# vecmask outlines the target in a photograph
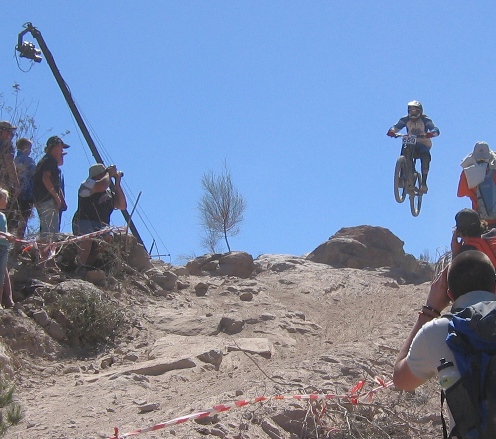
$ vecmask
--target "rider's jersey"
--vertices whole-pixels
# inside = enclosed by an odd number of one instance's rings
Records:
[[[428,132],[432,132],[435,138],[440,134],[440,130],[436,127],[431,119],[425,115],[423,115],[416,120],[412,120],[407,116],[401,118],[392,128],[396,132],[400,131],[401,129],[406,128],[408,134],[412,134],[418,136],[424,136]],[[416,142],[422,144],[430,148],[432,145],[432,141],[428,138],[418,138]]]
[[[472,202],[472,209],[478,212],[481,218],[485,220],[492,225],[496,225],[496,170],[489,168],[485,178],[479,185],[473,188],[469,188],[466,175],[464,171],[462,171],[459,182],[457,194],[458,197],[468,196]]]

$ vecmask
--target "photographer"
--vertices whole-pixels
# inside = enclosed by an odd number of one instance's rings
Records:
[[[123,210],[127,208],[127,204],[126,199],[121,187],[121,180],[123,173],[117,170],[115,164],[106,168],[103,164],[98,163],[93,165],[89,169],[89,176],[81,185],[78,191],[78,207],[73,218],[72,225],[74,234],[79,236],[88,234],[102,229],[109,226],[111,213],[116,209]],[[92,266],[96,258],[96,252],[92,252],[93,241],[89,239],[81,242],[78,254],[78,265],[77,272],[83,276],[88,268]],[[104,240],[111,240],[110,235],[105,235]],[[114,186],[111,188],[112,181]]]

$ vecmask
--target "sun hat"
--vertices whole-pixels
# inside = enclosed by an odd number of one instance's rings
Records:
[[[0,121],[0,129],[4,129],[13,130],[17,129],[17,127],[12,125],[10,122],[6,121]]]
[[[472,156],[475,161],[483,161],[488,162],[492,159],[489,146],[486,142],[482,141],[479,141],[475,144]]]
[[[89,171],[89,178],[93,178],[105,172],[106,170],[105,166],[103,164],[99,163],[90,166]]]

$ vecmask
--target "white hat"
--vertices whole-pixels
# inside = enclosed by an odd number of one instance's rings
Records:
[[[92,165],[89,169],[89,178],[93,178],[105,172],[106,170],[105,166],[102,164],[100,163]]]
[[[480,141],[475,144],[472,156],[475,161],[480,162],[478,161],[490,162],[492,158],[490,151],[489,145],[485,142],[484,141]]]

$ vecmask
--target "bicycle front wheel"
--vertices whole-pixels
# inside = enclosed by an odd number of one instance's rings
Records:
[[[402,203],[406,199],[407,179],[407,162],[405,156],[400,156],[397,160],[394,173],[394,193],[395,199],[398,203]]]
[[[411,212],[414,217],[418,216],[420,212],[422,203],[422,198],[423,194],[420,190],[421,184],[421,175],[416,171],[414,185],[412,193],[411,192],[409,196],[410,206]]]

